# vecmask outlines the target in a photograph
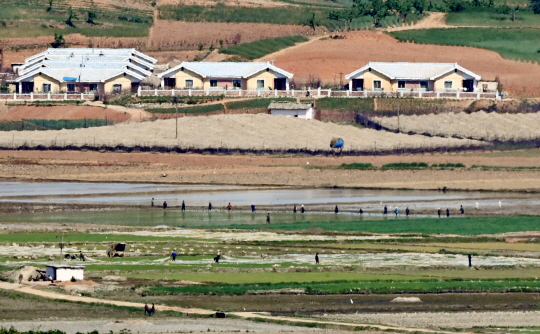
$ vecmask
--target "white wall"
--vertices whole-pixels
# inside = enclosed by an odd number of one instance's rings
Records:
[[[50,276],[55,280],[60,281],[69,281],[73,276],[77,280],[84,280],[84,268],[58,268],[47,266],[46,269],[46,273],[47,277]]]
[[[313,119],[314,117],[314,113],[313,108],[308,108],[310,109],[287,110],[277,109],[272,109],[271,112],[272,115],[282,115],[288,117],[297,117],[303,119]]]

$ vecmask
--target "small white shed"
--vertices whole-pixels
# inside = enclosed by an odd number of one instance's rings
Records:
[[[272,101],[268,107],[271,115],[283,115],[287,117],[297,117],[303,119],[314,119],[314,107],[312,103],[289,102],[287,101]]]
[[[53,280],[58,281],[68,281],[74,278],[78,281],[84,279],[84,267],[80,266],[56,265],[46,265],[46,273],[47,277],[51,276]]]

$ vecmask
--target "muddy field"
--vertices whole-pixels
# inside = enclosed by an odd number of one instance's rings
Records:
[[[540,75],[540,65],[519,62],[503,59],[497,52],[468,47],[422,45],[410,43],[400,43],[393,38],[380,32],[362,31],[357,32],[340,33],[346,39],[323,39],[310,43],[302,44],[275,55],[267,55],[263,60],[274,59],[277,66],[293,73],[296,82],[305,82],[311,76],[320,77],[325,83],[333,83],[335,74],[343,73],[343,77],[371,61],[387,62],[396,61],[423,62],[442,62],[456,63],[480,75],[487,80],[494,80],[498,74],[506,90],[513,93],[536,95],[540,94],[540,83],[534,79]]]
[[[7,179],[15,178],[25,180],[68,180],[169,183],[263,185],[285,185],[301,187],[339,186],[344,187],[438,189],[445,186],[454,189],[528,190],[540,190],[540,172],[535,170],[476,169],[436,170],[372,170],[349,170],[314,168],[306,168],[308,162],[312,166],[333,166],[354,162],[371,163],[377,166],[394,162],[425,162],[430,164],[451,163],[462,163],[469,167],[473,165],[502,166],[540,166],[540,157],[535,149],[508,156],[495,154],[484,156],[476,154],[466,155],[449,154],[389,156],[339,157],[304,157],[256,156],[246,155],[230,156],[183,154],[121,153],[30,151],[0,151],[0,177]]]
[[[512,140],[531,140],[539,137],[540,113],[514,114],[510,114],[488,113],[481,111],[473,113],[452,113],[433,115],[421,115],[401,116],[398,123],[398,117],[375,117],[371,119],[376,122],[389,129],[397,130],[399,124],[399,129],[404,132],[422,133],[427,133],[438,136],[453,136],[461,138],[472,138],[480,140],[499,140],[503,141]],[[490,124],[487,129],[485,124]]]
[[[45,106],[24,106],[16,106],[2,112],[0,112],[0,121],[18,121],[26,119],[67,120],[94,119],[105,119],[110,122],[118,123],[127,121],[131,119],[131,115],[118,111],[99,107],[70,105],[49,107]]]

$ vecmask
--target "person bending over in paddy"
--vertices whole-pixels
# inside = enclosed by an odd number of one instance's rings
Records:
[[[388,213],[388,209],[386,205],[385,204],[383,211],[383,215],[387,215]]]
[[[152,198],[151,201],[151,207],[154,207],[154,198]]]
[[[149,304],[145,304],[144,309],[144,314],[147,315],[151,315],[150,313],[150,309],[148,305]]]
[[[301,207],[301,213],[305,213],[305,209],[303,204]]]
[[[317,264],[319,264],[319,258],[318,253],[316,253],[315,258],[316,265]]]
[[[335,211],[334,209],[335,214],[339,213],[339,209],[337,205],[335,207]]]
[[[442,213],[440,208],[438,208],[437,211],[438,217],[441,218],[441,213]]]
[[[397,206],[394,211],[395,215],[396,219],[399,213],[399,210]]]
[[[211,211],[212,209],[212,204],[213,203],[209,202],[208,209],[208,211]]]
[[[410,213],[409,207],[406,207],[406,212],[405,210],[406,216],[407,217],[408,217]]]
[[[230,202],[229,201],[227,208],[229,212],[232,210],[232,206]]]
[[[252,212],[255,212],[256,210],[256,208],[254,204],[252,204],[251,207]]]
[[[464,205],[460,205],[460,211],[461,215],[464,215],[464,211],[465,213],[463,206]]]
[[[293,207],[293,213],[297,213],[297,208],[295,204]]]
[[[186,208],[184,200],[183,199],[181,207],[181,211],[185,211]]]
[[[271,220],[270,213],[267,213],[266,222],[268,224],[270,224]]]
[[[359,209],[359,214],[362,215],[364,214],[362,213],[364,213],[362,208]]]
[[[163,204],[163,209],[167,209],[167,205],[168,206],[166,201],[164,201]]]
[[[450,217],[450,211],[447,207],[446,212],[446,216],[449,217]]]

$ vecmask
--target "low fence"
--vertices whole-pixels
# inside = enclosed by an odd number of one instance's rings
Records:
[[[25,94],[11,93],[9,94],[0,94],[0,100],[23,101],[48,101],[46,100],[55,101],[80,100],[84,101],[89,100],[94,100],[96,96],[92,93],[87,94],[83,93],[27,93]]]
[[[235,89],[231,90],[215,89],[208,90],[188,89],[159,89],[147,90],[139,89],[137,95],[141,97],[148,96],[210,96],[243,97],[280,98],[289,97],[332,97],[355,98],[378,97],[411,98],[434,98],[457,99],[497,99],[499,93],[495,92],[456,92],[402,91],[393,92],[377,91],[357,91],[341,90],[323,89],[322,88],[310,90],[245,90]]]

